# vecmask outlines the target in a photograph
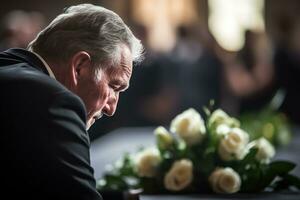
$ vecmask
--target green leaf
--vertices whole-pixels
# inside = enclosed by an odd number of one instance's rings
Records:
[[[126,183],[123,179],[122,177],[114,175],[108,174],[106,175],[105,175],[103,180],[105,183],[104,185],[100,185],[97,187],[99,191],[100,190],[106,189],[111,190],[121,190],[128,189],[128,187]]]
[[[249,164],[253,162],[256,162],[256,158],[255,158],[258,151],[258,149],[256,148],[251,148],[249,151],[249,152],[241,162],[239,165],[242,166]]]
[[[298,177],[288,174],[284,176],[279,180],[277,181],[271,186],[273,187],[273,191],[277,191],[289,189],[291,187],[296,187],[299,191],[300,189],[300,179]]]
[[[300,178],[290,174],[287,174],[287,175],[283,177],[283,181],[284,179],[287,183],[288,181],[289,186],[294,186],[298,188],[300,191]]]
[[[209,105],[211,109],[215,104],[215,100],[212,99],[209,101]]]
[[[205,105],[203,108],[203,110],[207,117],[209,117],[211,115],[211,111],[209,109],[209,107],[208,109]]]
[[[276,174],[277,175],[283,176],[283,175],[287,174],[296,167],[296,164],[293,163],[288,161],[273,161],[275,162],[270,163],[269,167],[272,173]]]
[[[288,174],[295,166],[295,164],[287,161],[279,161],[273,162],[268,165],[262,164],[258,162],[255,158],[256,152],[257,154],[257,149],[253,147],[241,163],[237,165],[237,168],[239,172],[242,176],[243,182],[243,188],[242,188],[244,192],[251,192],[262,191],[267,187],[275,180],[277,180],[276,178],[284,176]],[[246,168],[241,168],[241,166],[243,166]]]
[[[143,192],[147,194],[149,194],[158,193],[161,189],[162,188],[163,188],[160,184],[156,179],[152,178],[141,178],[141,185],[143,189]]]
[[[134,166],[132,158],[131,159],[130,154],[127,153],[123,155],[123,156],[120,160],[116,161],[113,167],[113,169],[107,174],[113,174],[119,176],[135,176]]]
[[[260,188],[263,189],[270,185],[275,179],[277,177],[282,177],[286,175],[296,166],[294,163],[287,161],[274,161],[264,168],[262,170],[263,174],[262,179],[259,185]]]
[[[251,166],[248,170],[244,171],[245,172],[241,174],[242,182],[242,192],[254,192],[261,191],[264,187],[262,188],[259,184],[262,178],[262,171],[257,168],[255,167],[257,166]]]
[[[215,165],[215,156],[214,152],[207,152],[202,156],[204,157],[200,160],[198,161],[201,161],[197,163],[198,165],[196,169],[198,169],[203,173],[207,175],[211,174],[213,170],[214,170],[216,166]]]

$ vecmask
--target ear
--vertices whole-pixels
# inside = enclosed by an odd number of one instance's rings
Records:
[[[75,85],[77,85],[78,81],[79,80],[81,76],[83,76],[85,71],[88,70],[92,69],[91,68],[92,62],[91,64],[91,59],[90,55],[86,52],[84,51],[80,51],[73,55],[70,61],[72,72],[72,78]]]

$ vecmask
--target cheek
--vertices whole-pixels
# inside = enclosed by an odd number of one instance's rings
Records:
[[[103,109],[103,108],[106,104],[108,100],[109,94],[110,92],[109,87],[104,84],[102,84],[98,86],[97,89],[94,94],[95,94],[94,97],[94,111],[97,112],[98,112]]]
[[[98,92],[98,97],[96,99],[96,109],[97,111],[102,109],[105,105],[107,102],[109,95],[109,89],[106,87],[102,87],[104,88],[100,88],[100,90]]]
[[[108,98],[109,90],[105,87],[97,86],[99,87],[95,87],[89,88],[87,91],[86,89],[87,93],[85,96],[86,97],[84,101],[85,101],[87,112],[88,118],[93,117],[93,115],[104,107]]]

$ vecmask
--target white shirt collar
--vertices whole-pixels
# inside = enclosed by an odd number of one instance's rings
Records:
[[[32,51],[31,52],[37,56],[42,62],[46,68],[50,76],[51,77],[55,79],[56,79],[54,74],[50,67],[49,66],[43,58],[38,54]]]

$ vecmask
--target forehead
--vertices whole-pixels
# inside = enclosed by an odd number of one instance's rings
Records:
[[[132,56],[131,52],[127,46],[123,45],[121,47],[121,53],[120,62],[114,65],[115,66],[108,67],[106,71],[107,71],[108,75],[110,75],[111,78],[115,78],[119,77],[126,78],[130,79],[132,73],[132,69],[133,65]]]

